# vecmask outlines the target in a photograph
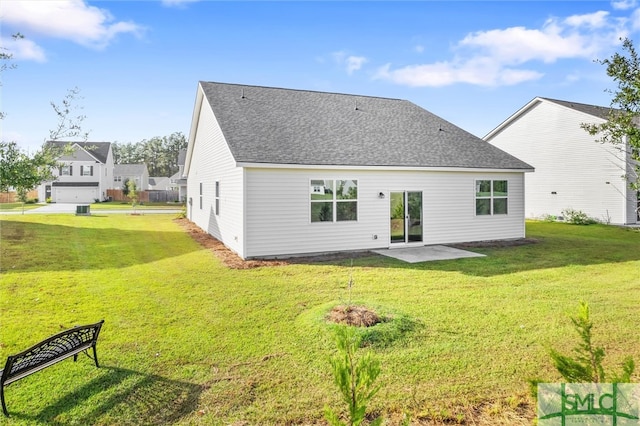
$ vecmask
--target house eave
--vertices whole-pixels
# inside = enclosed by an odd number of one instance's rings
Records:
[[[527,173],[534,172],[534,168],[521,169],[515,168],[490,168],[446,167],[428,167],[406,166],[378,166],[344,165],[299,164],[262,163],[250,162],[236,162],[236,167],[245,168],[290,169],[303,169],[307,170],[314,169],[358,170],[375,171],[421,171],[444,172],[465,172],[502,173]]]

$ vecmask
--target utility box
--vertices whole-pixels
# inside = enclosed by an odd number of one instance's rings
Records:
[[[76,208],[76,215],[90,215],[90,205],[77,205]]]

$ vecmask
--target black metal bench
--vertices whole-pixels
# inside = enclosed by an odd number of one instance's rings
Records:
[[[78,326],[59,333],[37,344],[26,350],[15,355],[8,356],[4,369],[0,370],[0,397],[3,411],[5,416],[9,416],[5,403],[4,390],[5,386],[72,356],[76,362],[78,353],[83,352],[90,357],[88,350],[93,349],[93,359],[97,367],[99,367],[96,349],[97,339],[104,320],[97,323],[88,325]]]

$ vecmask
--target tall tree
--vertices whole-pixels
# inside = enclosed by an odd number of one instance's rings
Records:
[[[167,136],[158,136],[135,143],[113,143],[114,159],[115,164],[135,164],[146,163],[150,176],[170,176],[176,173],[179,169],[177,161],[181,149],[186,149],[187,145],[186,137],[180,132],[175,132]]]
[[[44,181],[54,180],[53,170],[58,166],[58,159],[61,154],[60,150],[46,144],[38,151],[32,155],[27,154],[19,148],[16,142],[0,142],[0,192],[6,192],[11,188],[15,190],[19,199],[23,204],[23,213],[24,211],[24,205],[27,201],[27,196],[28,192],[34,189]]]
[[[640,191],[640,59],[631,39],[625,38],[622,44],[622,52],[616,52],[611,58],[597,61],[599,63],[606,66],[607,75],[613,79],[617,86],[616,90],[607,90],[612,94],[611,107],[606,122],[599,124],[582,123],[582,128],[594,136],[598,136],[598,142],[610,144],[620,151],[625,156],[628,166],[625,176],[632,188]]]

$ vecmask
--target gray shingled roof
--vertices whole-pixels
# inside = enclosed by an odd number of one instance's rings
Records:
[[[540,98],[554,103],[588,114],[600,118],[605,119],[609,119],[609,114],[612,108],[579,103],[559,100],[548,98],[544,98]]]
[[[146,168],[146,164],[114,164],[114,176],[141,176],[145,172]]]
[[[104,164],[106,163],[108,156],[109,151],[111,144],[110,142],[80,142],[58,141],[48,141],[47,144],[63,148],[65,146],[69,144],[76,144],[95,157],[99,161]]]
[[[242,163],[261,163],[307,165],[438,167],[508,169],[531,170],[531,166],[437,116],[405,100],[332,93],[207,82],[200,82],[207,100],[213,111],[236,161]]]

